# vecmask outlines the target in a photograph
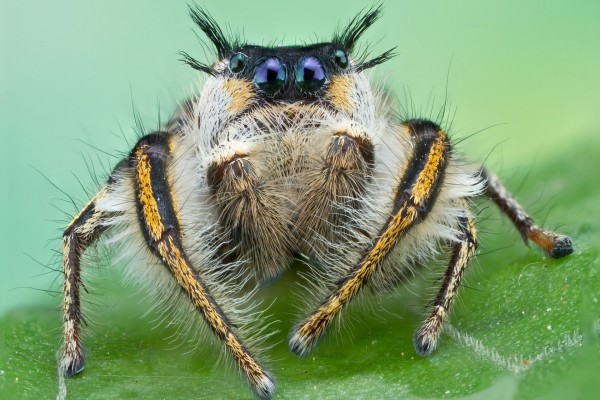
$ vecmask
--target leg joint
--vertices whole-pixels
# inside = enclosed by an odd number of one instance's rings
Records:
[[[335,133],[330,143],[326,157],[326,161],[328,165],[337,167],[341,169],[356,168],[365,169],[364,163],[368,169],[373,167],[375,155],[374,147],[371,141],[364,135],[356,135],[349,131],[340,131]]]
[[[225,160],[220,160],[213,163],[209,166],[207,173],[207,180],[208,184],[213,190],[217,190],[223,185],[227,186],[232,185],[237,186],[238,192],[247,188],[248,184],[255,185],[258,180],[251,163],[248,159],[248,155],[244,153],[238,153]]]
[[[411,134],[415,138],[421,138],[434,137],[438,135],[441,130],[440,126],[431,121],[423,119],[411,119],[403,122],[403,126],[404,125],[408,128]]]
[[[165,158],[170,154],[169,145],[169,134],[165,132],[155,132],[142,137],[136,144],[129,157],[130,165],[135,167],[141,156],[146,155],[152,158],[158,157],[159,158]]]

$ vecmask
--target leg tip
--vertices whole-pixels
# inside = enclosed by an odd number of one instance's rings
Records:
[[[572,239],[566,236],[558,236],[555,241],[552,249],[549,254],[551,257],[556,259],[564,257],[573,253],[574,249]]]
[[[416,353],[421,356],[425,357],[430,355],[436,349],[437,345],[437,338],[436,338],[421,329],[415,333],[413,338],[413,342]]]
[[[311,351],[315,344],[313,343],[311,344],[307,338],[299,333],[298,329],[294,329],[290,337],[289,342],[289,348],[291,352],[298,356],[305,356]]]
[[[85,358],[82,356],[70,356],[65,355],[60,363],[59,370],[62,375],[66,377],[71,377],[83,371],[85,367]]]
[[[253,385],[253,389],[258,398],[265,400],[271,400],[275,393],[275,385],[274,380],[270,374],[266,373]]]

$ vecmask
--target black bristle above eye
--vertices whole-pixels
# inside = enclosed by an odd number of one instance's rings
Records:
[[[356,69],[360,71],[368,69],[387,61],[392,58],[396,56],[395,49],[396,51],[396,46],[395,48],[390,49],[378,56],[371,59],[367,61],[362,62],[356,66]]]
[[[361,12],[355,16],[341,32],[336,32],[333,38],[333,42],[344,48],[347,52],[351,52],[359,39],[369,27],[375,23],[381,16],[382,12],[382,4],[377,4],[363,12]]]
[[[207,12],[198,6],[193,6],[189,5],[189,12],[190,16],[194,22],[204,33],[214,45],[217,51],[219,58],[225,58],[232,50],[232,45],[225,36],[222,30],[212,16]]]
[[[344,29],[335,33],[332,42],[343,49],[348,53],[352,52],[361,36],[365,33],[367,29],[377,21],[382,16],[383,8],[382,3],[377,3],[371,7],[358,13],[348,24]],[[395,56],[394,47],[378,56],[369,60],[365,60],[368,56],[368,52],[364,52],[362,55],[356,56],[354,64],[355,70],[360,71],[371,68],[388,60]]]
[[[217,75],[217,71],[212,67],[200,62],[185,52],[182,51],[178,53],[183,57],[180,60],[192,67],[194,69],[208,74],[213,76]]]
[[[213,17],[206,11],[197,5],[193,6],[188,6],[190,16],[194,22],[202,31],[215,47],[218,59],[228,58],[232,52],[232,49],[238,44],[230,42]],[[215,67],[198,61],[187,53],[183,51],[179,53],[182,57],[181,60],[196,70],[206,73],[215,77],[218,73]]]

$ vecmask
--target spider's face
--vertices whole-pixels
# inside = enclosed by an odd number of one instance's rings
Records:
[[[270,47],[242,44],[228,39],[210,15],[200,9],[191,9],[192,18],[216,48],[218,61],[211,65],[205,64],[182,52],[184,61],[194,68],[209,75],[197,105],[196,113],[205,137],[210,137],[224,130],[231,122],[252,119],[264,127],[266,119],[295,116],[287,122],[298,123],[297,118],[318,120],[328,116],[341,116],[361,122],[371,112],[373,103],[370,86],[362,71],[381,63],[393,56],[393,49],[367,61],[362,57],[352,57],[356,43],[365,30],[379,18],[380,12],[378,8],[364,14],[357,15],[346,28],[335,33],[330,41],[311,45]]]
[[[244,116],[278,114],[284,109],[300,118],[305,118],[309,115],[320,114],[353,116],[358,113],[365,100],[371,97],[369,85],[361,70],[354,65],[346,50],[332,43],[324,43],[307,46],[267,47],[245,45],[237,48],[213,66],[213,73],[206,83],[202,96],[206,101],[200,101],[208,107],[200,110],[201,117],[220,115],[222,123],[232,122]]]
[[[222,60],[218,68],[219,73],[230,82],[237,80],[252,89],[254,101],[277,103],[309,102],[325,100],[331,97],[331,90],[335,90],[337,82],[344,79],[353,72],[346,50],[337,47],[333,44],[326,43],[303,47],[263,47],[248,45],[235,49],[229,59]]]

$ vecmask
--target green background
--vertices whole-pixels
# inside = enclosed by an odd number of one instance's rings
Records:
[[[375,55],[397,45],[398,56],[377,69],[374,79],[384,79],[405,106],[421,116],[436,115],[447,94],[452,120],[450,132],[456,140],[481,131],[459,145],[471,160],[482,160],[503,178],[536,219],[575,237],[577,252],[565,261],[546,260],[539,251],[522,246],[516,233],[495,211],[482,205],[481,253],[452,318],[455,330],[447,332],[436,355],[423,360],[415,355],[410,340],[433,279],[418,280],[410,290],[380,301],[384,309],[376,319],[358,310],[352,333],[330,338],[308,359],[297,359],[286,352],[285,335],[293,320],[287,301],[286,279],[267,288],[266,298],[279,298],[272,310],[280,321],[269,355],[281,398],[356,396],[366,398],[377,396],[515,398],[571,396],[590,399],[600,389],[591,377],[600,375],[599,326],[600,270],[598,264],[599,235],[600,65],[600,3],[593,1],[510,1],[498,2],[456,1],[387,1],[383,19],[367,32],[363,41]],[[101,179],[135,141],[134,107],[149,131],[158,126],[159,114],[164,121],[177,103],[195,90],[196,73],[177,60],[179,49],[201,58],[204,53],[193,32],[184,1],[0,1],[0,178],[0,252],[0,323],[3,330],[0,359],[0,398],[51,398],[55,394],[54,355],[59,343],[59,298],[47,291],[58,290],[57,273],[39,264],[56,268],[61,231],[76,210],[62,190],[81,206],[97,188],[93,177]],[[164,341],[170,329],[154,329],[153,317],[139,318],[150,302],[132,288],[120,289],[117,266],[112,273],[100,274],[96,326],[86,341],[91,361],[82,377],[68,381],[70,398],[155,398],[221,396],[234,398],[248,395],[239,378],[216,360],[210,345],[192,356]],[[333,30],[371,2],[353,1],[204,1],[216,20],[254,42],[287,44],[330,37]],[[513,355],[521,366],[538,356],[541,360],[517,375],[508,373]],[[498,352],[496,358],[481,349]]]

